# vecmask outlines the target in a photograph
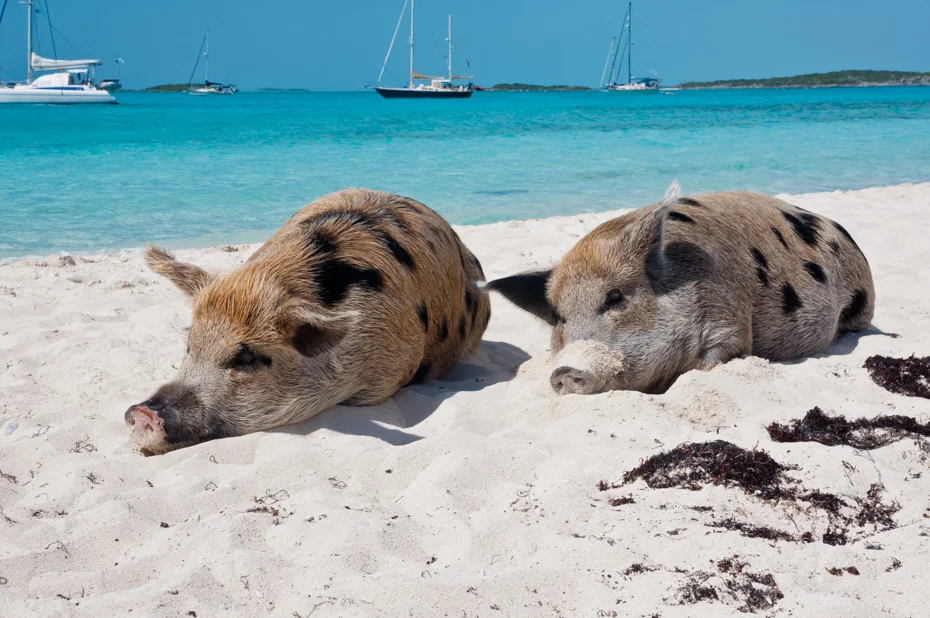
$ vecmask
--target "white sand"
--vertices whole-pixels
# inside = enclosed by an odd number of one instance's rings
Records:
[[[184,349],[180,329],[189,324],[189,305],[169,284],[146,271],[139,256],[90,256],[64,265],[59,258],[0,265],[0,603],[0,616],[218,616],[222,615],[327,616],[636,616],[737,615],[740,603],[727,596],[720,576],[707,582],[720,590],[721,601],[679,605],[679,590],[701,571],[717,573],[714,562],[737,553],[752,573],[771,573],[784,596],[774,608],[779,615],[926,616],[930,539],[930,463],[912,439],[868,452],[811,443],[777,444],[768,439],[766,424],[800,417],[814,406],[852,418],[892,413],[930,419],[930,401],[889,394],[874,384],[861,365],[870,354],[930,355],[930,184],[787,197],[793,203],[842,221],[872,262],[878,297],[875,326],[903,337],[846,336],[824,354],[783,365],[750,358],[684,377],[663,397],[626,392],[557,398],[548,387],[548,328],[496,297],[485,344],[447,379],[403,390],[383,407],[333,409],[300,426],[208,443],[148,459],[134,452],[122,413],[172,375]],[[839,547],[819,542],[828,522],[818,511],[763,502],[735,488],[649,489],[641,480],[617,491],[598,492],[598,480],[615,481],[644,458],[684,442],[719,439],[762,450],[799,469],[791,474],[807,488],[834,492],[851,501],[877,482],[885,484],[885,502],[898,501],[897,528]],[[617,212],[458,229],[491,278],[550,264],[586,232]],[[817,541],[809,544],[751,539],[707,525],[728,517],[797,534],[811,529]],[[180,252],[181,258],[223,270],[242,263],[254,246],[231,252],[214,249]],[[855,566],[861,575],[831,576],[826,568]],[[607,501],[628,494],[636,503],[613,507]],[[658,570],[623,575],[634,562]],[[853,525],[850,538],[860,539],[873,531]],[[273,513],[248,511],[266,505]]]

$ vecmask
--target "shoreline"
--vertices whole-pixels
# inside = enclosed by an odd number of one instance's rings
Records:
[[[110,251],[63,251],[53,254],[0,258],[0,266],[55,260],[62,258],[98,258],[108,256],[132,256],[140,254],[144,247],[128,247]],[[176,241],[161,241],[157,243],[174,252],[184,252],[215,250],[220,251],[227,247],[233,247],[237,251],[257,248],[277,230],[273,229],[264,232],[256,230],[255,234],[263,233],[267,234],[264,240],[244,243],[234,242],[215,244],[199,244],[193,239],[180,239]],[[490,223],[470,225],[452,225],[457,229],[471,229],[504,224],[538,222],[553,220],[563,220],[589,216],[612,218],[633,209],[629,208],[600,211],[583,211],[575,214],[557,215],[551,217],[524,219],[507,219]],[[831,191],[823,191],[804,193],[784,193],[774,194],[779,198],[790,202],[792,198],[804,199],[812,196],[853,193],[861,191],[889,190],[913,187],[930,186],[930,181],[925,182],[907,182],[890,185],[852,189],[835,189]],[[182,245],[188,240],[192,240],[192,245]],[[246,231],[241,234],[252,235],[251,231]],[[642,203],[641,207],[648,206]]]

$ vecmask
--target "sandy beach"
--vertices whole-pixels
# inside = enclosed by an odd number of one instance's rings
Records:
[[[825,353],[783,364],[747,357],[704,372],[687,373],[663,396],[618,392],[556,398],[549,385],[548,327],[495,296],[492,319],[481,348],[444,379],[404,389],[381,407],[336,407],[305,423],[143,458],[135,449],[122,413],[172,376],[185,350],[182,330],[190,321],[189,303],[170,284],[147,271],[139,254],[56,257],[0,265],[0,616],[296,616],[729,616],[752,609],[764,615],[926,616],[927,558],[930,547],[930,448],[910,438],[873,450],[771,441],[765,426],[801,418],[814,407],[852,419],[893,413],[930,421],[930,400],[891,394],[872,382],[862,364],[870,355],[930,356],[930,183],[779,197],[840,222],[853,234],[871,264],[877,296],[874,332],[843,336]],[[622,476],[648,458],[683,443],[712,440],[768,452],[804,490],[834,493],[852,505],[880,483],[883,503],[901,507],[892,514],[894,527],[852,522],[845,545],[821,541],[835,521],[807,504],[766,500],[731,486],[653,489],[641,480],[622,485]],[[456,228],[491,278],[551,264],[612,212]],[[258,245],[179,251],[179,257],[211,269],[228,270],[243,262]],[[792,539],[749,538],[731,523],[785,531]],[[759,592],[753,606],[746,589]]]

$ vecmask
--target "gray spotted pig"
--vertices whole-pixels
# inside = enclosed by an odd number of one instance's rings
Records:
[[[582,239],[550,270],[520,274],[493,281],[485,286],[552,325],[551,344],[555,368],[549,380],[557,394],[594,393],[617,389],[662,393],[683,373],[693,369],[706,370],[735,357],[752,354],[775,361],[784,361],[825,350],[839,334],[866,329],[872,320],[875,297],[869,264],[853,238],[840,224],[769,196],[746,192],[712,193],[680,198],[676,182],[660,202],[603,223]]]
[[[207,440],[255,432],[304,420],[335,404],[370,405],[384,401],[404,385],[444,375],[466,353],[478,347],[491,315],[488,296],[474,284],[485,279],[480,264],[441,215],[414,200],[375,191],[347,190],[322,197],[298,212],[239,268],[227,274],[213,275],[194,265],[179,262],[159,247],[150,248],[144,256],[151,270],[168,278],[193,301],[193,320],[186,354],[175,379],[157,389],[150,398],[126,411],[125,420],[139,438],[144,452],[156,453]]]

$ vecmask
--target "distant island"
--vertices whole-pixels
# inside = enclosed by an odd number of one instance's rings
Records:
[[[893,71],[859,70],[848,70],[824,73],[817,73],[786,77],[755,79],[722,80],[709,82],[684,82],[678,86],[683,89],[760,88],[804,88],[837,87],[890,86],[930,86],[930,73]]]
[[[588,91],[593,89],[583,86],[556,85],[548,86],[519,83],[504,83],[497,84],[488,89],[488,91],[506,91],[529,92],[554,91]]]

